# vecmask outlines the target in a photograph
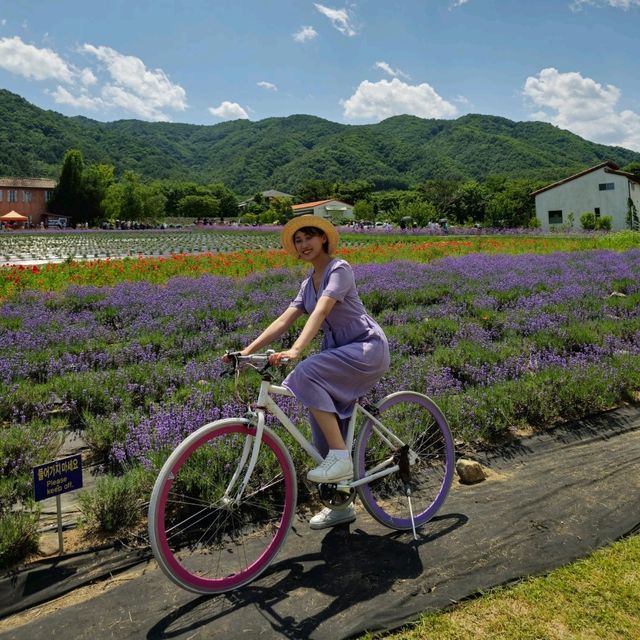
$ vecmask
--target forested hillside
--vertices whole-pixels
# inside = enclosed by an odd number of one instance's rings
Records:
[[[369,179],[379,189],[412,187],[429,179],[480,180],[496,175],[518,178],[554,180],[609,159],[621,165],[640,161],[640,154],[626,149],[595,144],[544,122],[515,122],[495,116],[467,115],[454,120],[423,119],[411,116],[397,116],[374,125],[343,125],[303,114],[257,121],[239,120],[206,126],[174,123],[154,123],[132,120],[104,123],[81,117],[68,117],[36,107],[10,91],[0,90],[0,176],[58,177],[65,152],[71,148],[80,149],[86,163],[114,164],[118,176],[132,169],[144,178],[190,180],[204,184],[223,183],[240,196],[271,188],[292,192],[303,182],[318,179],[345,180]]]

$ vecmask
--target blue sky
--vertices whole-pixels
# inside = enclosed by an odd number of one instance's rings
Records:
[[[0,86],[20,95],[40,107],[108,122],[124,118],[206,124],[241,118],[253,120],[304,113],[347,124],[369,124],[403,112],[426,118],[455,118],[468,113],[499,115],[516,121],[544,120],[593,141],[640,150],[640,0],[359,0],[351,2],[292,0],[113,0],[97,2],[90,0],[0,0]]]

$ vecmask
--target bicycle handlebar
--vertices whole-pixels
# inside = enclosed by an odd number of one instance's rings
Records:
[[[226,352],[225,356],[231,360],[230,367],[232,371],[240,370],[249,367],[254,368],[263,374],[270,366],[269,357],[276,352],[273,350],[267,350],[266,352],[247,355],[241,355],[240,352]],[[283,358],[280,364],[287,364],[290,360],[287,358]],[[244,363],[245,367],[242,366]]]

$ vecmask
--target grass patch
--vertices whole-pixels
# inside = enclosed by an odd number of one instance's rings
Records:
[[[581,639],[618,640],[638,638],[640,626],[640,573],[636,570],[640,563],[640,536],[636,535],[615,543],[571,565],[558,569],[543,577],[527,579],[513,587],[495,589],[480,598],[468,601],[447,612],[426,614],[415,624],[393,634],[364,635],[366,639],[411,640],[434,638],[441,640],[452,640],[472,638],[490,638],[494,640],[572,640]]]

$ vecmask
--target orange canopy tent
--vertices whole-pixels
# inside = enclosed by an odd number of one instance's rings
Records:
[[[24,222],[28,221],[28,217],[22,215],[14,211],[8,213],[0,216],[0,221],[7,222]]]

